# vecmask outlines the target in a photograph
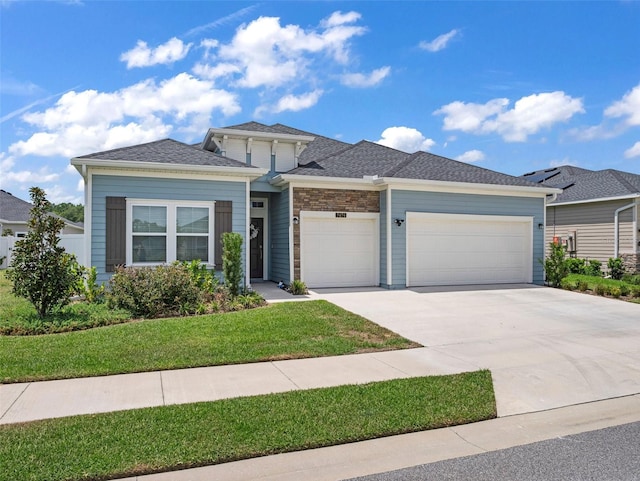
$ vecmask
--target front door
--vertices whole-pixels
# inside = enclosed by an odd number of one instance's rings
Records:
[[[263,261],[263,250],[264,228],[264,218],[252,217],[250,227],[250,277],[254,279],[262,279],[264,274],[263,269],[264,262]]]

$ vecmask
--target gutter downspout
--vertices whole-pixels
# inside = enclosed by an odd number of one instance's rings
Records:
[[[615,210],[614,217],[614,258],[618,258],[619,254],[619,213],[623,211],[631,208],[637,205],[635,201],[632,203],[621,207]]]

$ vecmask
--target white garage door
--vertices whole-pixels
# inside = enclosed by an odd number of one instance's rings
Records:
[[[532,283],[532,217],[407,213],[407,286],[450,285],[504,283]]]
[[[345,213],[302,211],[300,217],[300,232],[301,278],[308,287],[340,287],[373,286],[379,284],[379,214],[359,213]]]

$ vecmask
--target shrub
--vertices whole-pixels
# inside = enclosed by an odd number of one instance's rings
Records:
[[[617,257],[618,258],[609,258],[607,265],[609,270],[609,274],[611,278],[617,280],[621,280],[624,274],[624,267],[623,262],[621,258]]]
[[[609,294],[616,298],[622,297],[621,296],[622,294],[620,286],[610,286],[609,289]]]
[[[566,263],[568,273],[573,274],[585,274],[586,268],[586,263],[585,259],[575,258],[567,258]]]
[[[560,286],[562,289],[569,290],[574,290],[576,287],[574,283],[570,279],[566,278],[565,278],[560,281]]]
[[[562,280],[564,278],[568,275],[567,265],[565,261],[565,256],[566,252],[564,247],[560,244],[556,243],[552,243],[549,245],[550,251],[550,255],[543,261],[543,266],[548,284],[552,287],[559,287]]]
[[[587,282],[583,280],[579,280],[577,284],[577,288],[580,292],[584,292],[588,290],[588,282]]]
[[[608,287],[606,285],[602,284],[596,284],[594,291],[597,295],[603,296],[607,294],[609,291]]]
[[[173,264],[164,266],[136,268],[130,267],[119,267],[111,279],[109,285],[109,292],[107,298],[110,306],[126,309],[135,316],[151,318],[172,315],[182,315],[196,312],[201,303],[201,292],[187,267],[181,264]]]
[[[188,270],[192,278],[198,287],[200,289],[209,294],[213,294],[219,285],[219,281],[213,272],[207,269],[207,267],[199,260],[193,260],[189,262],[183,262],[183,264]]]
[[[302,281],[298,279],[292,281],[290,286],[289,287],[289,291],[294,295],[301,295],[308,294],[308,290],[305,283]]]
[[[585,266],[585,270],[584,274],[590,276],[598,277],[602,277],[603,273],[601,268],[602,264],[601,262],[595,259],[590,259]]]
[[[86,301],[90,303],[95,303],[100,302],[103,300],[105,292],[105,285],[97,283],[97,268],[93,266],[86,271],[86,283],[82,281],[79,291],[79,293],[83,295]]]
[[[69,303],[71,296],[75,294],[82,277],[82,267],[78,265],[74,256],[67,253],[58,244],[60,240],[59,234],[64,226],[64,221],[47,213],[51,205],[46,198],[43,190],[37,187],[31,187],[30,193],[33,206],[28,224],[29,230],[24,238],[15,242],[11,266],[6,276],[13,282],[13,294],[27,299],[33,304],[40,318],[44,318],[51,312]]]
[[[622,296],[628,296],[630,293],[630,286],[629,286],[625,284],[621,284],[619,287],[621,295]]]
[[[240,291],[240,287],[243,281],[242,256],[242,246],[243,240],[241,234],[226,231],[223,235],[223,272],[225,285],[229,290],[232,297],[236,297]]]
[[[635,298],[640,298],[640,286],[635,285],[631,287],[630,291],[630,295]]]
[[[624,274],[622,280],[625,282],[629,284],[640,285],[640,274]]]

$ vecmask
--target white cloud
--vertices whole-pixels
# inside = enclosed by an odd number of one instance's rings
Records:
[[[80,204],[84,203],[84,195],[78,195],[70,194],[65,187],[58,185],[52,185],[54,186],[49,186],[44,189],[48,200],[53,203],[57,204],[66,202],[74,204]]]
[[[217,110],[228,116],[240,112],[237,96],[224,90],[214,89],[212,81],[200,80],[184,72],[176,76],[158,83],[149,79],[114,92],[99,92],[92,90],[78,92],[72,91],[62,96],[55,105],[41,112],[25,114],[21,119],[40,130],[24,141],[17,142],[9,147],[9,152],[14,155],[66,156],[71,157],[94,151],[106,150],[125,145],[151,141],[168,136],[174,127],[186,129],[206,129],[212,112]]]
[[[638,141],[631,147],[624,152],[625,159],[626,158],[640,157],[640,141]]]
[[[625,94],[621,100],[615,102],[604,111],[605,116],[614,118],[621,117],[625,117],[625,123],[629,126],[640,126],[640,84]]]
[[[3,172],[3,182],[8,180],[8,183],[29,183],[33,184],[56,181],[61,176],[58,174],[49,172],[45,166],[36,171],[29,171],[27,170]]]
[[[456,36],[460,33],[460,29],[454,29],[446,33],[441,35],[437,37],[433,40],[428,42],[426,41],[420,41],[419,47],[430,52],[436,52],[441,50],[447,47],[448,43]]]
[[[299,96],[291,95],[286,95],[280,99],[274,109],[275,114],[286,111],[300,111],[311,107],[316,104],[323,93],[323,90],[316,90]]]
[[[388,76],[391,70],[390,66],[387,66],[374,70],[370,74],[356,73],[346,74],[342,76],[341,83],[346,86],[363,88],[378,85],[382,80]]]
[[[512,109],[508,110],[509,100],[504,98],[494,99],[484,104],[466,103],[458,101],[445,105],[433,113],[445,115],[443,130],[459,130],[470,133],[479,134],[498,133],[506,142],[519,142],[526,141],[528,136],[536,133],[557,123],[566,121],[578,113],[584,113],[582,99],[571,97],[560,91],[546,93],[534,94],[517,100]]]
[[[462,162],[471,163],[481,161],[485,159],[485,155],[482,151],[474,149],[466,152],[456,158],[456,159]]]
[[[185,44],[180,39],[173,37],[164,44],[160,45],[154,49],[150,48],[145,41],[139,40],[134,48],[120,55],[120,60],[127,63],[127,69],[138,67],[146,67],[161,64],[171,64],[184,58],[188,53],[192,45],[191,43]]]
[[[435,145],[435,141],[427,138],[419,131],[413,128],[401,126],[397,126],[387,128],[382,132],[381,137],[376,143],[402,151],[412,153],[418,151],[427,151]]]
[[[228,43],[218,45],[215,60],[224,67],[209,66],[203,62],[197,69],[209,79],[215,76],[235,74],[236,85],[244,88],[277,87],[304,79],[309,77],[309,69],[314,61],[319,61],[327,56],[340,64],[347,64],[350,59],[350,50],[349,41],[356,36],[363,35],[367,30],[363,27],[349,24],[359,19],[360,15],[355,12],[344,14],[337,12],[322,22],[320,28],[306,30],[297,25],[281,26],[279,17],[261,17],[238,28],[232,40]]]

